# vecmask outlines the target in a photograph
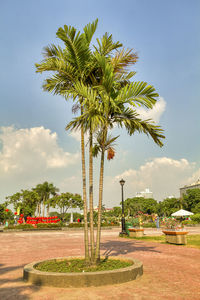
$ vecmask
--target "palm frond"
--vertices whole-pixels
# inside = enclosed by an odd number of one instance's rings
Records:
[[[88,44],[89,45],[96,30],[98,23],[98,17],[95,21],[86,25],[83,30],[84,30],[86,40]]]
[[[122,47],[122,45],[119,41],[117,42],[113,42],[112,35],[112,34],[110,35],[106,32],[100,40],[97,38],[98,47],[93,46],[99,54],[104,56],[111,55],[113,50],[115,50],[121,47]]]
[[[115,74],[116,73],[121,73],[125,74],[127,72],[127,68],[136,63],[138,59],[138,57],[137,53],[134,53],[132,49],[128,50],[130,49],[125,50],[124,47],[122,50],[117,52],[113,58],[111,59],[111,63],[113,66]]]
[[[156,103],[156,99],[155,98],[159,96],[156,92],[154,87],[150,85],[149,85],[145,82],[133,82],[135,83],[128,84],[120,90],[117,98],[130,104],[130,105],[134,106],[137,105],[135,104],[142,105],[148,108],[152,108],[155,103]]]

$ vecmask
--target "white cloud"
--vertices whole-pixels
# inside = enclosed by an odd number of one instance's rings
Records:
[[[200,169],[199,169],[193,173],[191,177],[189,177],[186,183],[187,184],[195,183],[196,181],[200,179]]]
[[[74,131],[71,131],[69,134],[70,138],[71,137],[80,143],[81,141],[81,132],[78,130]],[[89,137],[88,133],[85,133],[84,136],[85,143],[87,143],[89,138]]]
[[[163,113],[164,113],[166,106],[166,102],[162,96],[161,98],[160,96],[159,101],[158,100],[152,109],[148,109],[148,110],[144,108],[137,108],[137,111],[142,119],[144,120],[148,119],[152,119],[154,122],[158,124]]]
[[[78,131],[71,131],[69,134],[69,136],[73,138],[77,141],[80,142],[81,138],[81,136],[80,131],[76,130]]]
[[[137,170],[131,168],[116,176],[112,182],[112,184],[117,184],[122,177],[126,182],[125,188],[126,190],[127,196],[134,197],[136,192],[142,191],[146,188],[149,188],[154,193],[154,197],[158,200],[162,200],[169,195],[173,194],[179,197],[179,188],[187,183],[189,178],[193,175],[193,179],[196,175],[194,173],[195,171],[195,165],[184,158],[177,160],[171,158],[165,157],[159,157],[147,162],[143,165]]]
[[[27,171],[31,172],[36,169],[42,169],[63,168],[76,163],[79,156],[79,153],[73,154],[65,151],[58,145],[57,138],[57,134],[54,132],[53,134],[50,130],[43,127],[37,127],[26,129],[16,129],[13,127],[1,127],[0,140],[2,143],[2,149],[0,153],[0,165],[1,177],[6,174],[19,173],[25,172]]]

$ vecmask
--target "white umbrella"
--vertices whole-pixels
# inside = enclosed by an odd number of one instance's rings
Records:
[[[193,213],[182,209],[176,212],[171,214],[171,216],[188,216],[193,215]]]

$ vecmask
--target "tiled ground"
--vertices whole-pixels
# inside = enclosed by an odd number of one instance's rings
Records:
[[[83,238],[83,231],[58,232],[36,232],[0,233],[0,300],[14,299],[26,300],[31,299],[42,300],[67,299],[71,300],[122,299],[185,299],[200,300],[200,250],[192,248],[148,242],[130,240],[118,238],[118,229],[116,229],[102,232],[102,254],[118,255],[136,258],[142,261],[144,266],[144,275],[138,280],[122,284],[111,286],[83,288],[78,289],[72,288],[65,289],[33,286],[22,281],[23,266],[30,262],[50,258],[77,255],[83,255],[84,251]],[[190,229],[192,233],[197,233],[200,229]],[[149,229],[149,234],[154,234]]]

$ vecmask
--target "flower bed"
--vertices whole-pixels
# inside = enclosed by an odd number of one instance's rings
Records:
[[[60,222],[60,220],[57,216],[47,217],[32,217],[28,216],[26,222],[26,224],[30,224],[34,226],[35,227],[37,227],[37,224],[55,224],[59,222]],[[20,217],[18,221],[19,224],[23,224],[24,220],[23,222],[23,217],[25,216],[21,215],[20,216]]]

